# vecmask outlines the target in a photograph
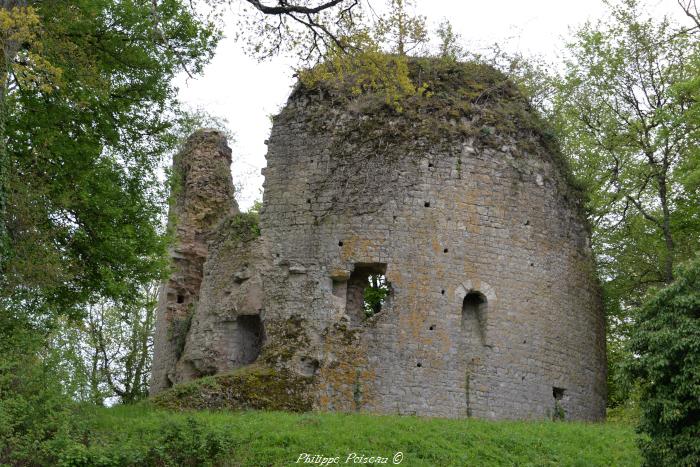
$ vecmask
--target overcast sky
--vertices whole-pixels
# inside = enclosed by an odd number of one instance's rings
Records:
[[[270,131],[270,116],[276,114],[284,104],[293,83],[292,62],[281,57],[262,63],[245,56],[240,45],[230,37],[225,37],[219,44],[215,57],[202,76],[195,79],[178,78],[181,100],[191,108],[201,108],[213,115],[226,119],[231,130],[236,136],[236,141],[230,143],[233,149],[232,171],[235,183],[242,189],[236,196],[241,209],[248,209],[256,199],[261,199],[262,177],[259,170],[265,166],[266,141]],[[484,49],[497,42],[510,52],[542,55],[553,61],[560,57],[568,31],[589,19],[595,20],[605,15],[606,9],[601,0],[416,0],[418,12],[426,17],[432,30],[442,19],[448,18],[456,31],[462,36],[463,44],[472,50]],[[680,16],[676,0],[651,0],[647,3],[656,14],[671,13]],[[235,27],[231,19],[227,24],[231,29]],[[372,0],[376,4],[383,0]]]

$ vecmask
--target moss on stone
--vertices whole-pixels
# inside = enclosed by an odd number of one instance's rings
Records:
[[[155,396],[151,400],[155,406],[173,410],[197,410],[228,409],[232,410],[251,409],[280,410],[296,412],[308,411],[312,409],[313,401],[310,388],[311,378],[299,376],[285,369],[277,369],[257,364],[253,364],[230,372],[202,378],[175,386]]]
[[[225,243],[235,245],[242,242],[245,243],[254,240],[260,236],[259,214],[256,212],[248,212],[232,215],[223,220],[216,231],[217,233],[214,243]]]
[[[383,136],[403,138],[410,135],[412,140],[423,138],[434,140],[461,134],[475,135],[483,126],[493,126],[500,132],[506,131],[510,132],[539,127],[539,122],[529,118],[530,109],[527,101],[514,84],[502,73],[489,65],[473,62],[462,63],[438,58],[409,58],[408,63],[409,77],[421,92],[404,96],[399,109],[387,102],[380,90],[369,90],[360,94],[351,92],[352,76],[345,76],[346,87],[336,81],[330,82],[317,82],[313,88],[301,83],[293,95],[292,99],[308,98],[335,107],[347,108],[353,113],[363,117],[353,121],[359,134],[367,135],[373,124],[384,130]],[[385,125],[386,118],[402,117],[391,125]],[[335,126],[337,122],[327,122],[327,126]],[[401,121],[408,124],[402,129]]]
[[[310,341],[306,331],[307,325],[306,320],[301,316],[297,315],[293,315],[285,320],[279,321],[273,321],[266,323],[266,331],[268,344],[264,348],[261,359],[271,365],[283,364],[291,360],[299,349],[309,347]]]

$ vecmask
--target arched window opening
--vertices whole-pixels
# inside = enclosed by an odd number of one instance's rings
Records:
[[[471,291],[465,297],[462,306],[462,330],[469,339],[474,339],[484,345],[485,323],[487,308],[487,299],[481,292],[475,291]]]

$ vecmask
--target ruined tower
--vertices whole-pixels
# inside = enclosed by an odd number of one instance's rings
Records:
[[[171,203],[169,214],[169,226],[174,237],[173,245],[170,250],[171,276],[161,287],[156,322],[156,333],[154,339],[154,354],[150,390],[154,393],[171,386],[174,380],[175,365],[181,356],[195,307],[199,300],[199,291],[203,276],[203,267],[208,255],[208,243],[213,230],[224,219],[239,212],[235,199],[230,169],[231,151],[224,136],[220,131],[204,129],[191,135],[181,151],[174,157],[173,164]]]
[[[355,95],[335,86],[297,87],[274,123],[268,147],[263,204],[258,227],[252,215],[228,215],[211,234],[194,309],[178,352],[158,352],[176,357],[153,367],[170,375],[170,384],[244,367],[265,369],[295,389],[288,394],[303,399],[302,408],[457,417],[602,419],[605,407],[605,341],[602,308],[580,195],[569,180],[567,169],[557,149],[518,90],[497,71],[485,66],[424,59],[411,61],[411,74],[423,90],[396,106],[377,91]],[[159,320],[159,336],[168,320]],[[153,393],[166,386],[153,385]]]

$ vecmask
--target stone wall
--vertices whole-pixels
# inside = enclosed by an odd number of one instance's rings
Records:
[[[587,229],[576,190],[570,186],[564,165],[540,134],[524,125],[488,125],[484,116],[500,105],[498,99],[483,105],[468,118],[438,119],[426,125],[443,129],[425,134],[413,114],[384,109],[371,114],[356,101],[333,100],[327,93],[297,89],[274,123],[268,148],[260,238],[242,238],[223,223],[204,268],[201,295],[173,381],[185,381],[206,374],[216,374],[247,365],[258,352],[257,363],[308,378],[316,409],[458,417],[603,419],[605,407],[605,347],[604,322]],[[385,273],[391,291],[379,313],[367,318],[361,311],[362,289],[368,273]],[[503,92],[519,113],[528,109],[525,101]]]
[[[336,155],[330,148],[336,143],[314,133],[304,110],[297,107],[276,121],[269,147],[262,226],[277,263],[291,271],[279,300],[270,301],[265,315],[283,320],[295,315],[305,317],[309,334],[324,336],[318,344],[298,351],[299,358],[320,361],[318,407],[343,410],[364,409],[386,413],[497,418],[550,418],[559,403],[569,418],[594,420],[604,417],[605,385],[604,324],[586,227],[563,176],[550,159],[517,150],[513,140],[494,147],[480,147],[472,140],[457,139],[438,151],[418,148],[393,160],[359,150]],[[384,264],[393,292],[379,315],[360,321],[344,314],[347,300],[342,290],[354,269],[367,264]],[[486,300],[473,311],[464,299],[470,294]]]

